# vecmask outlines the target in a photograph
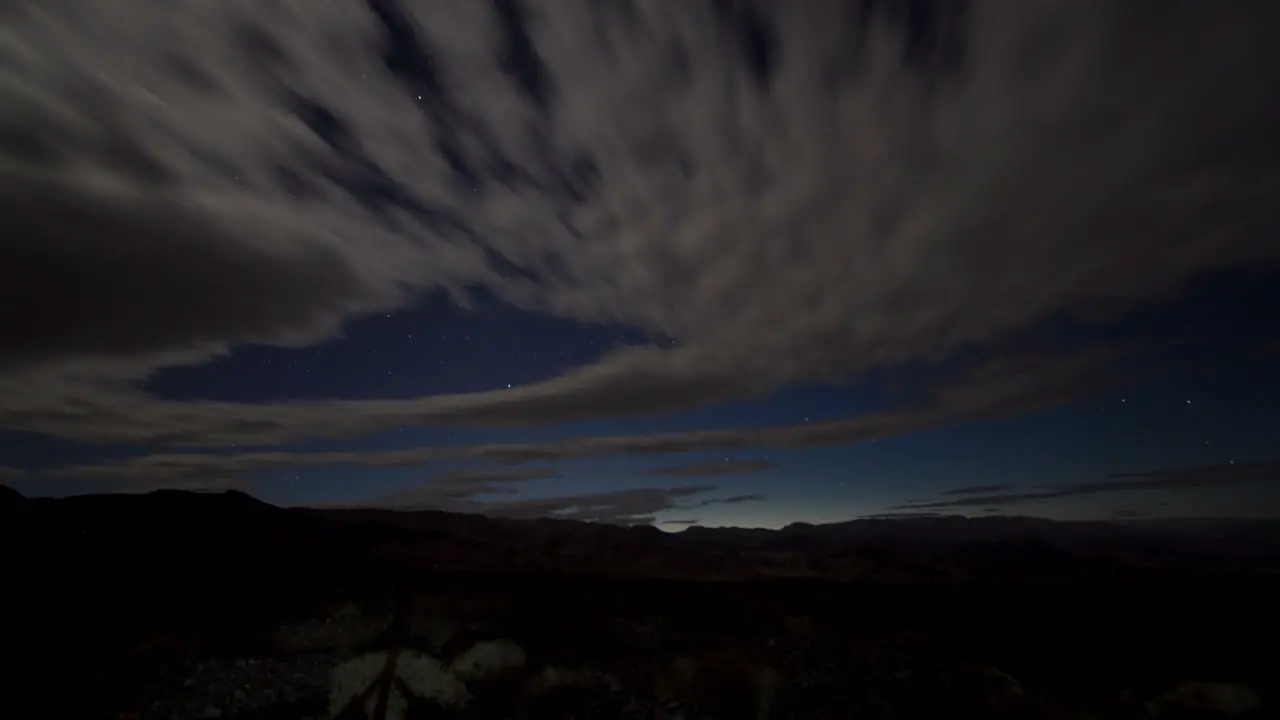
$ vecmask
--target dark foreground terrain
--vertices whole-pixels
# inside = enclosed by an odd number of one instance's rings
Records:
[[[384,701],[392,716],[431,718],[1087,718],[1276,717],[1280,679],[1274,655],[1280,637],[1277,527],[1270,523],[1057,524],[1023,519],[858,521],[830,526],[795,526],[779,532],[700,529],[670,536],[650,528],[602,527],[562,521],[504,521],[448,514],[285,510],[240,494],[202,495],[179,492],[31,501],[9,491],[0,496],[0,528],[6,548],[4,718],[298,718],[357,717]]]

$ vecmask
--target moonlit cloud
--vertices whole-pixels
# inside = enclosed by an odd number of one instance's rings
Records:
[[[0,426],[81,440],[209,447],[357,435],[400,425],[531,425],[672,410],[758,395],[794,382],[834,379],[995,343],[1058,312],[1097,320],[1168,296],[1197,273],[1275,258],[1279,107],[1272,101],[1280,12],[1270,1],[1137,3],[983,0],[910,22],[891,8],[860,15],[853,4],[760,3],[751,14],[721,15],[711,3],[544,1],[504,14],[485,3],[208,0],[184,2],[25,0],[7,5],[0,54]],[[336,336],[352,317],[400,308],[428,292],[464,300],[475,286],[526,310],[635,329],[679,343],[622,349],[546,382],[502,391],[428,398],[258,405],[158,400],[135,383],[160,367],[199,363],[248,343],[300,346]],[[1017,382],[1010,400],[954,384],[929,407],[805,428],[685,436],[486,451],[526,460],[546,453],[753,444],[850,442],[968,415],[1019,411]],[[201,463],[239,470],[300,460],[262,454],[247,457],[144,460],[137,467],[178,477]],[[1010,368],[1028,383],[1042,383],[1034,367]]]

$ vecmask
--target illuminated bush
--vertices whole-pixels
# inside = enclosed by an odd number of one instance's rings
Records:
[[[402,720],[415,702],[435,703],[444,708],[460,708],[472,698],[466,681],[478,681],[523,667],[525,660],[524,650],[510,640],[480,641],[460,655],[447,667],[437,659],[424,653],[408,651],[387,651],[365,654],[347,661],[335,668],[331,676],[330,711],[332,717],[374,717],[379,694],[385,686],[388,696],[386,720]]]

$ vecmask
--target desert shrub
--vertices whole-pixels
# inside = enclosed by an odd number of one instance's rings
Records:
[[[526,661],[524,650],[514,642],[507,640],[490,640],[477,643],[454,659],[449,667],[452,672],[465,681],[491,677],[523,667]]]
[[[1261,709],[1261,700],[1251,688],[1240,684],[1225,682],[1190,681],[1180,685],[1165,697],[1165,704],[1202,712],[1219,713],[1227,715],[1239,715]]]
[[[609,687],[609,678],[599,673],[584,669],[553,666],[547,666],[531,676],[526,684],[525,692],[530,695],[536,696],[554,693],[558,691],[585,688]]]
[[[411,636],[424,642],[435,652],[440,653],[449,641],[459,634],[459,629],[454,621],[439,613],[424,613],[422,614],[414,614],[409,621],[409,631]]]
[[[524,666],[525,654],[520,646],[508,640],[494,640],[477,643],[459,656],[447,667],[436,658],[424,653],[400,650],[393,650],[364,654],[340,664],[333,671],[330,690],[330,711],[333,718],[373,717],[380,692],[385,687],[388,693],[387,720],[402,720],[412,706],[425,703],[447,708],[460,708],[473,698],[465,682],[484,680]]]
[[[715,716],[763,719],[770,717],[780,679],[774,668],[756,663],[740,654],[721,650],[677,658],[668,664],[656,678],[655,694],[662,700],[672,700]]]
[[[385,653],[370,653],[343,662],[332,670],[330,682],[330,716],[336,718],[369,688],[375,684],[386,667],[387,658]],[[368,712],[372,712],[372,703],[366,703]]]
[[[465,704],[470,698],[470,694],[461,678],[451,672],[437,659],[423,653],[405,653],[399,658],[396,668],[396,677],[405,687],[409,694],[419,699],[438,702],[442,707],[458,707]]]
[[[421,653],[403,652],[394,658],[391,673],[386,674],[389,658],[389,652],[378,652],[360,656],[343,663],[334,669],[331,681],[330,708],[331,717],[373,717],[378,699],[379,683],[389,682],[386,720],[403,720],[412,703],[434,703],[446,708],[462,707],[470,698],[470,694],[461,680],[451,673],[437,659]]]

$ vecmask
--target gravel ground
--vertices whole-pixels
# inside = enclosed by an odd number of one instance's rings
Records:
[[[326,653],[289,657],[271,657],[174,663],[162,670],[144,692],[138,720],[184,720],[204,718],[287,718],[320,720],[327,715],[327,696],[330,673],[336,659]]]
[[[656,649],[626,656],[627,634],[570,653],[575,640],[586,644],[603,636],[596,633],[568,634],[538,646],[533,637],[481,642],[455,631],[459,624],[418,623],[409,639],[431,647],[405,650],[449,663],[483,645],[514,645],[519,658],[500,673],[465,678],[469,699],[445,710],[409,680],[423,676],[397,673],[397,683],[402,681],[410,718],[533,720],[738,720],[762,717],[778,720],[857,716],[871,718],[945,717],[959,714],[996,720],[1051,720],[1073,718],[1167,720],[1234,716],[1238,719],[1269,717],[1253,690],[1244,685],[1177,681],[1159,689],[1088,687],[1080,678],[1064,683],[1033,668],[980,661],[918,630],[851,635],[821,632],[796,620],[782,634],[712,638],[681,650],[652,643]],[[288,652],[235,659],[172,660],[151,677],[128,720],[328,720],[331,679],[351,643],[340,624],[329,622],[307,644],[331,634],[329,652]],[[686,638],[677,627],[667,640]]]

